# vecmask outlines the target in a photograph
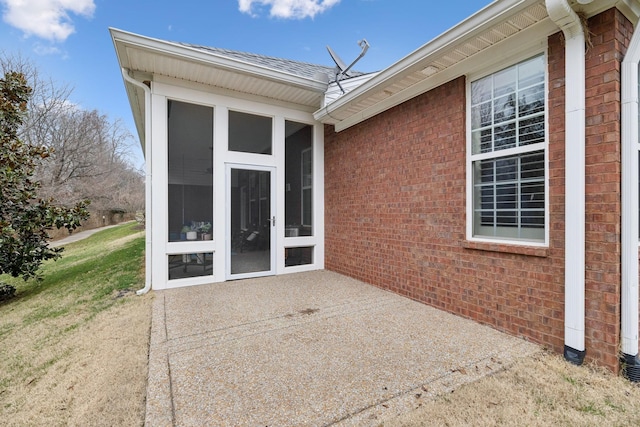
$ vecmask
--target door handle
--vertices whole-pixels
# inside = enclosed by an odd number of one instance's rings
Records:
[[[276,217],[274,216],[271,218],[267,220],[270,222],[271,226],[275,226],[276,222]]]

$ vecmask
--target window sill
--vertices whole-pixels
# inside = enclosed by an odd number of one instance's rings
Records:
[[[461,246],[466,249],[493,252],[497,252],[523,255],[537,257],[549,257],[549,248],[547,247],[528,246],[512,245],[501,243],[481,242],[464,240]]]

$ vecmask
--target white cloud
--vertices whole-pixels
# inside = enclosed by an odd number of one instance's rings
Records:
[[[91,18],[95,9],[94,0],[0,0],[4,4],[3,20],[8,24],[21,30],[28,36],[33,35],[50,41],[59,42],[65,41],[75,30],[70,13]]]
[[[254,10],[254,5],[258,7],[263,6],[270,8],[270,16],[279,18],[292,19],[303,19],[308,17],[313,18],[317,14],[324,12],[340,2],[340,0],[238,0],[240,11],[255,16]]]
[[[35,45],[34,43],[34,51],[39,55],[55,55],[62,54],[62,52],[57,46],[49,45],[44,45],[40,43],[36,43]]]

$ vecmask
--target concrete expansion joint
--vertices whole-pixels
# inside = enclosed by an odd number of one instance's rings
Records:
[[[193,350],[199,348],[212,347],[258,335],[286,329],[302,327],[313,323],[326,321],[333,318],[350,316],[384,309],[393,305],[398,306],[397,296],[388,293],[388,296],[380,298],[365,298],[353,300],[346,303],[317,308],[317,307],[301,309],[294,312],[217,329],[173,338],[167,340],[168,351],[172,355]],[[410,304],[408,299],[405,304]]]
[[[152,328],[157,336],[150,349],[146,423],[150,426],[186,425],[305,425],[309,423],[328,426],[371,425],[413,409],[427,399],[494,372],[511,362],[539,351],[539,347],[473,322],[337,274],[315,272],[287,277],[258,279],[239,285],[235,282],[160,292],[154,304]],[[161,334],[169,334],[169,340],[159,340]]]

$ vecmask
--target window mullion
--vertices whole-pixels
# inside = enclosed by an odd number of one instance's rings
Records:
[[[470,154],[468,158],[474,172],[469,178],[472,182],[474,210],[473,236],[521,239],[544,240],[546,221],[541,222],[548,209],[545,193],[547,178],[546,150],[547,140],[546,118],[547,112],[544,56],[538,56],[502,70],[471,83],[471,102],[473,98],[470,140]]]
[[[517,163],[516,174],[516,182],[515,186],[516,200],[516,215],[517,221],[518,237],[522,237],[522,217],[521,194],[522,183],[521,179],[522,157],[518,157]]]
[[[493,195],[493,207],[492,205],[493,213],[493,236],[497,235],[498,229],[497,230],[498,218],[498,204],[497,202],[498,196],[497,174],[497,162],[493,161],[493,176],[492,174],[493,179],[492,187]]]
[[[545,147],[545,142],[511,148],[494,152],[490,152],[471,155],[471,160],[475,162],[476,161],[491,159],[498,159],[502,157],[507,157],[517,155],[525,154],[531,152],[540,151],[544,151]]]

